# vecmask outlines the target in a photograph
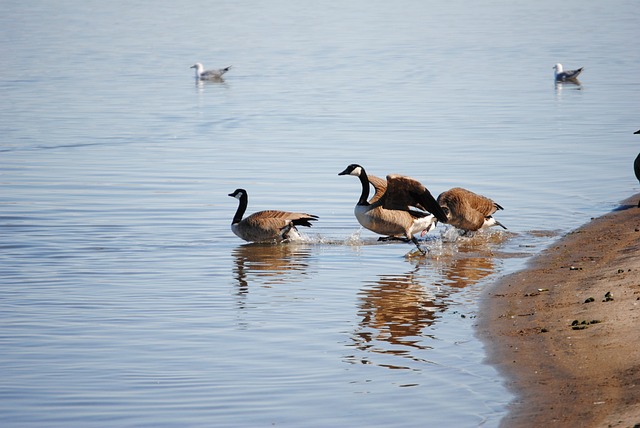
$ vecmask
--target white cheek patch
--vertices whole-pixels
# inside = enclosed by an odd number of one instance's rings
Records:
[[[360,167],[356,167],[350,174],[350,175],[359,176],[361,175],[362,168]]]

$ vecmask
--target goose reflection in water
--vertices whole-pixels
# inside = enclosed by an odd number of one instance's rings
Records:
[[[484,256],[466,249],[462,248],[457,256],[448,259],[446,258],[442,260],[442,266],[440,266],[440,271],[442,275],[441,279],[435,282],[436,285],[446,286],[461,289],[477,283],[489,275],[495,272],[495,265],[493,257]]]
[[[427,353],[430,348],[427,339],[438,339],[431,334],[427,333],[427,329],[438,320],[438,314],[446,310],[451,301],[450,296],[464,288],[478,283],[495,271],[494,258],[490,251],[469,246],[460,246],[449,256],[442,257],[432,266],[419,265],[411,272],[400,275],[381,275],[373,285],[367,285],[361,292],[358,316],[361,318],[357,330],[352,336],[353,346],[367,355],[352,355],[345,358],[351,363],[373,364],[394,369],[421,370],[422,363],[428,363]]]
[[[496,271],[494,249],[508,239],[508,235],[503,232],[476,235],[470,238],[461,238],[452,243],[448,243],[448,248],[433,264],[439,275],[434,282],[436,286],[452,287],[458,289],[466,288],[481,281]]]
[[[262,286],[270,286],[303,280],[301,276],[309,267],[307,260],[310,255],[310,249],[307,245],[287,244],[265,244],[252,243],[239,246],[233,252],[235,265],[234,273],[238,283],[238,294],[248,294],[250,282]]]
[[[425,350],[431,348],[423,343],[423,330],[434,322],[434,313],[442,309],[443,303],[436,304],[436,295],[430,294],[413,272],[402,275],[382,275],[372,286],[368,286],[362,290],[360,298],[360,309],[358,314],[361,318],[358,329],[353,335],[354,346],[359,350],[375,354],[384,354],[403,357],[416,361],[421,361],[413,355],[412,350]],[[349,356],[346,360],[368,364],[372,363],[368,357]],[[399,369],[408,369],[409,367],[389,363],[378,365]]]

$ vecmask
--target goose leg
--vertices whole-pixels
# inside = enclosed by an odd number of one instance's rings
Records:
[[[416,246],[419,251],[424,255],[428,254],[427,253],[427,250],[426,250],[420,246],[419,242],[415,236],[412,236],[411,238],[411,242],[413,242]]]

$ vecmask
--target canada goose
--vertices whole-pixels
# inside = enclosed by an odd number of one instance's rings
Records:
[[[634,172],[636,177],[640,182],[640,155],[639,153],[634,162]],[[638,130],[633,133],[635,134],[640,134],[640,130]],[[640,207],[640,202],[639,200],[638,207]]]
[[[639,153],[634,162],[634,172],[636,177],[640,182],[640,155]],[[640,202],[639,200],[638,207],[640,207]]]
[[[230,66],[215,70],[204,70],[202,63],[197,63],[190,67],[195,69],[195,78],[202,80],[220,80],[225,73],[232,67]]]
[[[351,175],[359,177],[362,187],[362,192],[354,210],[355,215],[359,223],[364,227],[380,235],[386,235],[384,239],[403,238],[414,243],[421,252],[425,253],[414,235],[420,232],[422,236],[436,226],[437,220],[446,221],[446,215],[426,187],[416,180],[409,177],[394,174],[386,176],[386,181],[374,176],[368,176],[364,168],[357,164],[352,164],[337,175]],[[371,200],[367,200],[370,192],[370,181],[377,191]]]
[[[279,242],[297,236],[297,231],[296,226],[302,226],[311,227],[311,221],[317,220],[318,216],[302,213],[297,213],[274,210],[259,211],[243,219],[248,203],[248,196],[246,190],[242,189],[236,189],[230,196],[239,200],[239,205],[231,224],[231,230],[239,237],[247,241],[256,242],[274,241]]]
[[[437,201],[446,214],[448,219],[447,223],[466,232],[479,230],[479,229],[496,225],[508,229],[491,216],[498,210],[502,210],[503,207],[486,197],[462,188],[456,187],[442,193],[438,196]]]
[[[553,66],[554,72],[554,76],[555,80],[560,82],[569,81],[575,81],[580,74],[583,70],[583,67],[575,70],[569,70],[563,71],[563,65],[558,63]]]

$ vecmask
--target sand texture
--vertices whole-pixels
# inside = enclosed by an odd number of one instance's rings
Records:
[[[637,195],[623,203],[619,209],[597,219],[568,234],[531,261],[527,269],[503,278],[484,294],[478,331],[484,341],[488,354],[488,362],[495,365],[507,379],[507,386],[517,395],[501,425],[505,427],[629,427],[640,426],[640,211]]]

